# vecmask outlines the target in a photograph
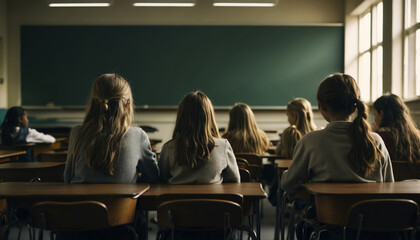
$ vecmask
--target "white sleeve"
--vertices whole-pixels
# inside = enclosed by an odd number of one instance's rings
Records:
[[[34,129],[29,128],[28,130],[28,134],[26,137],[26,141],[29,143],[53,143],[57,140],[52,136],[47,134],[41,133]]]

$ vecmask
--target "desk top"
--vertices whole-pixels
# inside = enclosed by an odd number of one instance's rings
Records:
[[[306,183],[302,186],[311,193],[315,195],[320,194],[349,195],[348,194],[354,195],[365,194],[420,194],[420,181],[404,181],[400,182],[396,182],[374,183]]]
[[[292,162],[292,160],[288,159],[277,159],[279,160],[275,160],[275,162],[276,168],[283,169],[288,169],[290,165]]]
[[[0,196],[7,198],[40,197],[69,197],[92,196],[109,197],[113,196],[137,198],[151,187],[147,184],[76,184],[56,183],[40,182],[36,183],[24,182],[4,182],[0,184]]]
[[[267,194],[262,188],[261,183],[257,182],[245,182],[243,183],[230,183],[216,184],[194,185],[182,185],[160,184],[152,184],[149,190],[144,194],[140,197],[156,197],[162,194],[171,194],[175,193],[184,194],[195,194],[193,193],[202,194],[212,194],[235,193],[240,194],[245,197],[266,198]]]
[[[27,169],[44,168],[57,167],[55,166],[65,165],[65,163],[63,162],[10,162],[6,163],[0,164],[0,170],[19,169]]]
[[[18,150],[0,150],[0,158],[6,158],[16,156],[22,155],[26,154],[26,151]]]

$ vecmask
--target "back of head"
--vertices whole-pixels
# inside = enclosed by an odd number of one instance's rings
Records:
[[[288,111],[295,114],[297,118],[295,124],[297,128],[301,133],[305,134],[316,129],[316,127],[313,121],[313,114],[311,104],[309,101],[303,98],[296,98],[287,104],[287,111]]]
[[[219,137],[218,127],[216,123],[212,104],[209,98],[202,92],[196,91],[188,94],[183,98],[178,108],[177,118],[173,134],[173,138],[176,142],[177,149],[176,152],[176,162],[180,165],[186,165],[192,168],[196,168],[203,162],[209,159],[211,150],[215,147],[214,137]]]
[[[20,119],[22,119],[25,113],[25,110],[21,107],[14,106],[16,107],[11,107],[6,113],[4,120],[1,126],[1,136],[2,140],[1,142],[8,145],[13,144],[13,139],[12,135],[15,131],[16,127],[20,126]]]
[[[376,144],[375,140],[369,132],[369,126],[367,122],[367,117],[366,106],[360,99],[360,93],[356,81],[349,75],[340,73],[336,73],[329,76],[322,81],[318,89],[317,96],[318,101],[321,106],[326,106],[330,112],[338,116],[349,118],[357,109],[357,115],[349,129],[349,135],[352,142],[352,148],[349,154],[356,173],[357,172],[363,176],[369,176],[375,169],[377,165],[377,161],[382,157],[382,155]]]
[[[84,154],[86,165],[92,169],[102,170],[106,174],[112,175],[114,170],[114,162],[118,159],[118,155],[122,139],[131,125],[133,117],[133,112],[131,88],[126,80],[117,74],[103,74],[93,83],[91,95],[87,108],[87,112],[82,127],[77,136],[73,152],[75,157],[83,141],[87,146],[85,152],[79,154]]]
[[[414,164],[420,161],[420,135],[414,121],[411,116],[410,111],[401,98],[394,94],[385,94],[377,99],[374,103],[373,106],[376,111],[383,114],[383,116],[379,127],[389,128],[394,142],[394,153],[393,160],[407,160],[411,163]]]
[[[292,125],[284,130],[281,137],[281,148],[280,155],[285,158],[290,159],[292,159],[294,149],[299,140],[303,137],[303,134],[297,129],[295,125]]]
[[[252,110],[247,104],[241,103],[237,103],[230,109],[229,116],[230,116],[228,129],[226,133],[223,137],[227,138],[231,144],[234,152],[247,152],[261,154],[266,151],[269,145],[268,139],[266,135],[263,131],[258,128],[255,117]]]

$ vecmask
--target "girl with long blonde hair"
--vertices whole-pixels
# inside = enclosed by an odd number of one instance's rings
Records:
[[[230,118],[228,128],[226,133],[222,137],[227,139],[231,145],[235,153],[250,153],[263,154],[268,148],[270,143],[268,138],[264,131],[260,130],[257,125],[254,114],[251,109],[247,104],[241,103],[236,103],[231,109],[229,113]]]
[[[295,98],[290,102],[288,103],[286,111],[290,125],[295,125],[298,130],[304,135],[309,132],[316,130],[317,128],[313,120],[313,115],[311,103],[307,100],[303,98]]]
[[[228,141],[220,138],[211,101],[203,92],[197,91],[188,94],[184,97],[179,105],[175,127],[171,140],[164,145],[162,149],[159,161],[159,166],[161,173],[161,182],[175,184],[201,184],[231,182],[240,182],[239,171],[233,151]]]
[[[100,182],[115,182],[134,183],[138,181],[153,182],[158,180],[159,171],[157,167],[156,156],[152,151],[148,137],[144,131],[137,127],[132,127],[133,117],[133,102],[131,89],[127,81],[117,74],[102,74],[93,84],[91,95],[87,107],[87,112],[83,124],[72,129],[69,144],[68,156],[64,176],[65,182],[79,183]]]

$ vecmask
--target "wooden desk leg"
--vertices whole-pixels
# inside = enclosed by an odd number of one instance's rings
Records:
[[[260,203],[260,199],[256,199],[255,202],[257,219],[256,219],[257,221],[256,226],[257,224],[256,229],[257,239],[260,240],[261,238],[261,211],[260,207],[261,207]]]

